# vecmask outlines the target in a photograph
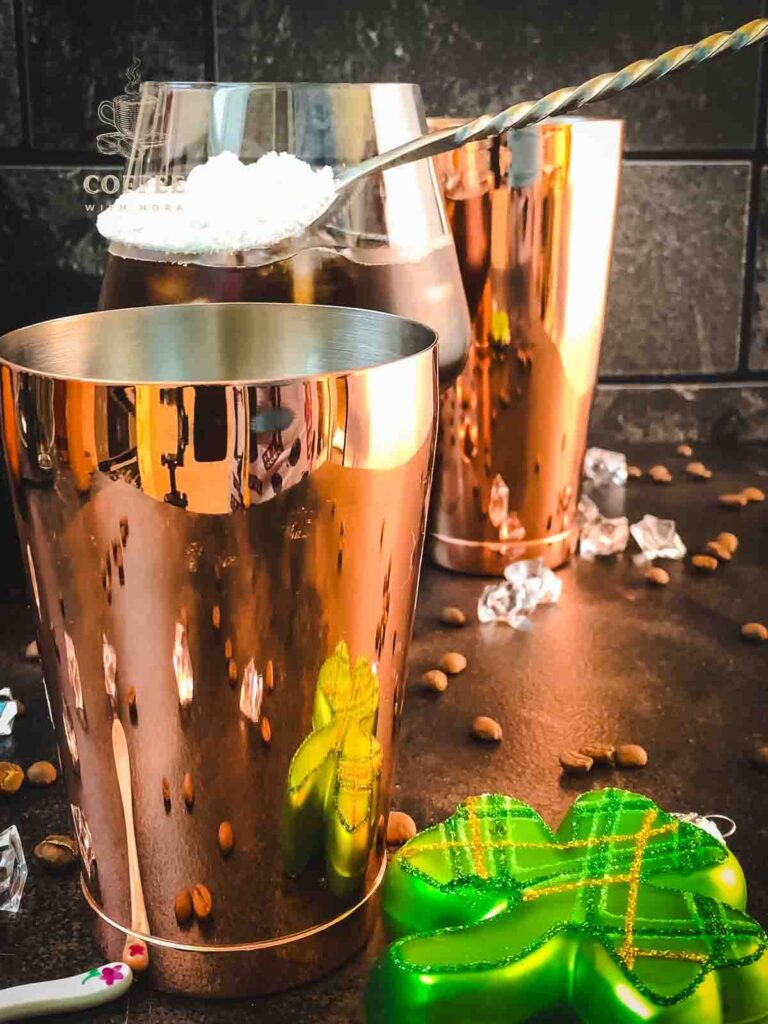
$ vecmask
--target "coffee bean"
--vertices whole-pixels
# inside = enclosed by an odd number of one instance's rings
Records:
[[[231,660],[233,656],[233,646],[231,638],[227,637],[225,641],[224,648],[224,656],[226,660]]]
[[[401,811],[394,810],[390,812],[387,822],[386,839],[387,844],[393,846],[401,846],[417,834],[417,828],[415,822],[411,816]]]
[[[57,780],[57,770],[54,765],[46,761],[38,761],[29,766],[26,773],[27,780],[32,786],[39,787],[52,785]]]
[[[708,555],[694,555],[691,560],[691,564],[697,571],[705,573],[711,573],[717,570],[718,564],[717,560],[713,557]]]
[[[727,507],[742,507],[747,504],[747,500],[742,493],[726,493],[718,496],[718,501],[720,505]]]
[[[756,487],[750,487],[743,489],[741,493],[748,503],[765,501],[765,493],[760,489]]]
[[[693,455],[693,448],[689,445],[684,443],[678,445],[676,449],[677,454],[684,457],[689,458]]]
[[[607,765],[613,765],[615,757],[615,747],[610,744],[587,744],[580,747],[578,752],[592,759],[596,764]]]
[[[64,870],[75,864],[79,858],[77,843],[73,837],[65,835],[50,835],[35,846],[33,852],[35,857],[48,868],[55,871]]]
[[[175,899],[174,906],[174,912],[178,923],[181,925],[187,924],[191,919],[193,914],[193,909],[192,896],[188,888],[184,888],[180,890]]]
[[[648,753],[642,746],[635,744],[625,744],[617,747],[615,754],[615,761],[618,768],[638,768],[646,766],[648,762]]]
[[[238,678],[238,669],[237,662],[232,659],[228,662],[227,670],[229,682],[233,687],[236,683]]]
[[[440,614],[440,620],[442,624],[453,627],[460,627],[466,624],[466,616],[461,609],[450,606],[443,608]]]
[[[271,725],[268,716],[263,716],[261,720],[261,734],[262,740],[265,745],[269,745],[271,742],[272,734]]]
[[[492,718],[485,716],[476,716],[473,721],[471,731],[472,735],[478,739],[487,742],[500,742],[503,737],[502,726]]]
[[[213,909],[213,902],[211,894],[209,890],[205,885],[199,883],[193,888],[191,896],[193,909],[196,918],[200,921],[205,921],[210,917]]]
[[[750,622],[741,626],[740,635],[746,640],[759,643],[764,642],[768,640],[768,628],[760,622]]]
[[[421,681],[425,689],[437,692],[443,692],[447,689],[448,683],[448,679],[446,674],[439,670],[430,670],[422,674]]]
[[[734,554],[738,548],[739,544],[739,540],[735,534],[728,532],[720,532],[716,539],[720,545],[730,551],[731,554]]]
[[[559,762],[562,769],[565,773],[575,775],[586,775],[592,770],[594,762],[592,757],[577,750],[569,750],[562,752],[559,756]]]
[[[672,476],[667,467],[663,465],[655,465],[648,470],[648,473],[655,484],[669,484],[672,480]]]
[[[645,579],[650,585],[659,586],[666,586],[669,582],[670,578],[668,572],[662,568],[654,566],[648,569],[645,574]]]
[[[167,778],[163,777],[161,782],[163,800],[166,811],[170,811],[171,805],[171,791],[169,782]]]
[[[718,561],[730,561],[732,557],[731,551],[717,540],[712,541],[708,541],[705,547],[706,551],[718,559]]]
[[[234,837],[232,825],[229,821],[222,821],[219,826],[218,831],[218,843],[220,851],[224,856],[228,856],[232,851],[234,847]]]
[[[753,766],[759,770],[768,772],[768,745],[761,744],[754,749],[750,756],[750,760]]]
[[[449,675],[453,675],[461,673],[467,667],[467,660],[463,654],[456,652],[448,652],[440,659],[439,668]]]
[[[629,465],[627,468],[627,474],[629,479],[638,479],[642,477],[643,473],[641,468],[635,465]]]
[[[193,807],[195,799],[195,789],[191,773],[187,772],[183,778],[182,795],[187,808],[191,809]]]
[[[20,788],[24,780],[24,773],[21,767],[17,764],[9,762],[0,761],[0,793],[7,794],[15,794]]]
[[[700,480],[709,480],[712,476],[712,471],[706,467],[702,462],[692,462],[687,465],[685,469],[686,472],[695,479]]]

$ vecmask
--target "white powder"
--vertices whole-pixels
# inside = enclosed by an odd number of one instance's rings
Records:
[[[253,164],[243,164],[233,152],[224,152],[196,167],[173,189],[161,189],[154,178],[135,190],[126,190],[111,207],[97,217],[97,228],[107,239],[146,249],[174,253],[196,254],[240,251],[264,247],[301,232],[330,203],[334,193],[333,171],[329,166],[315,171],[309,164],[286,152],[269,152]]]

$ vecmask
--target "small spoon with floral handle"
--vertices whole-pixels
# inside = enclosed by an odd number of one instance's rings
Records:
[[[114,962],[75,976],[51,981],[16,986],[0,990],[0,1022],[14,1022],[22,1019],[50,1014],[67,1013],[86,1009],[118,999],[128,991],[133,981],[133,973],[125,963]]]

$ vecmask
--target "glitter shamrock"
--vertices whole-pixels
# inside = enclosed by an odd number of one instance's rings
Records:
[[[368,1024],[442,1024],[462,1020],[478,1024],[520,1024],[536,1020],[579,1021],[585,1024],[754,1024],[768,1020],[768,939],[762,928],[745,914],[746,888],[740,866],[727,847],[705,831],[663,812],[649,798],[608,788],[579,797],[555,834],[528,805],[499,794],[470,798],[445,822],[416,836],[394,858],[386,878],[383,905],[389,928],[400,937],[374,966],[367,996]]]
[[[344,895],[359,886],[365,872],[376,823],[382,756],[381,746],[374,736],[378,711],[379,687],[375,671],[366,657],[359,657],[352,667],[346,643],[340,642],[321,668],[318,676],[312,718],[313,730],[297,749],[290,764],[285,793],[281,836],[286,870],[291,875],[299,875],[320,851],[324,849],[329,886],[338,895]]]

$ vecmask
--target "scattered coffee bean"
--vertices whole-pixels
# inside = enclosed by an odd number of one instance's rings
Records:
[[[741,626],[740,634],[743,639],[759,643],[764,642],[768,640],[768,629],[764,624],[757,622],[749,622]]]
[[[136,724],[138,720],[137,703],[137,695],[134,687],[130,687],[127,694],[127,702],[130,720],[134,724]]]
[[[237,681],[238,675],[238,667],[236,661],[230,658],[227,668],[228,678],[231,685],[234,686]]]
[[[263,716],[261,720],[261,725],[260,730],[263,743],[267,745],[271,743],[272,734],[271,725],[268,716]]]
[[[741,493],[748,503],[755,502],[761,502],[765,501],[765,493],[760,489],[756,487],[750,487],[743,489]]]
[[[719,544],[734,554],[738,548],[739,544],[738,538],[735,534],[728,532],[720,532],[716,539]]]
[[[691,564],[697,571],[705,573],[712,573],[717,569],[718,563],[716,559],[709,555],[694,555],[691,560]]]
[[[174,907],[175,916],[179,925],[185,925],[191,920],[193,913],[193,909],[192,896],[188,888],[182,888],[175,898]]]
[[[9,762],[0,761],[0,793],[7,794],[15,794],[20,788],[24,780],[24,773],[21,767],[17,764]]]
[[[718,496],[718,503],[725,507],[742,507],[747,504],[747,500],[742,493],[726,493]]]
[[[453,675],[461,673],[467,667],[467,659],[463,654],[456,652],[448,652],[440,659],[439,666],[440,669],[449,675]]]
[[[566,774],[581,775],[587,774],[592,770],[594,762],[592,757],[585,754],[577,750],[569,750],[559,754],[559,762],[562,769]]]
[[[642,469],[635,465],[629,465],[627,468],[627,474],[629,479],[638,479],[642,477],[643,473]]]
[[[642,746],[635,744],[625,744],[617,747],[615,753],[615,759],[616,765],[620,768],[636,768],[645,767],[648,762],[648,753]]]
[[[672,476],[667,467],[663,465],[655,465],[648,470],[648,473],[654,483],[661,484],[669,484],[672,480]]]
[[[193,910],[196,918],[200,921],[205,921],[210,917],[213,909],[213,900],[210,891],[205,885],[198,883],[192,891],[191,897]]]
[[[75,864],[79,858],[77,843],[73,837],[65,835],[49,835],[34,847],[33,853],[36,858],[48,868],[55,871],[64,870]]]
[[[425,689],[435,692],[443,692],[447,689],[448,683],[447,675],[443,672],[439,670],[429,670],[422,675],[421,682]]]
[[[171,807],[171,793],[170,784],[167,778],[163,777],[161,782],[163,800],[166,811],[170,811]]]
[[[645,579],[649,584],[657,586],[664,586],[668,584],[670,579],[668,572],[662,568],[654,566],[648,569],[645,574]]]
[[[753,766],[758,769],[764,771],[768,771],[768,745],[762,744],[756,747],[750,756],[750,760]]]
[[[503,734],[501,725],[492,718],[485,716],[476,716],[473,721],[471,732],[474,737],[480,740],[488,742],[501,742]]]
[[[26,647],[24,653],[25,659],[29,661],[38,661],[40,657],[37,641],[33,639]]]
[[[440,620],[442,624],[453,627],[459,627],[466,624],[466,616],[462,610],[455,607],[449,606],[442,609],[440,616]]]
[[[30,765],[26,773],[27,780],[32,786],[41,787],[52,785],[57,780],[57,770],[54,765],[46,761],[38,761]]]
[[[219,826],[218,831],[218,843],[220,851],[224,856],[228,856],[232,851],[234,847],[234,837],[232,825],[229,821],[222,821]]]
[[[401,811],[394,810],[389,813],[387,822],[386,837],[387,844],[391,846],[400,846],[415,836],[417,832],[417,828],[415,822],[411,816]]]
[[[684,443],[677,445],[676,452],[677,454],[683,457],[690,458],[693,454],[693,449],[689,444]]]
[[[686,466],[685,470],[692,478],[699,480],[709,480],[712,476],[712,471],[705,466],[702,462],[692,462]]]
[[[271,659],[266,662],[264,680],[266,688],[270,691],[274,689],[274,671],[272,659]]]
[[[231,660],[233,656],[233,646],[231,638],[227,637],[225,641],[224,646],[224,656],[227,660]]]
[[[213,605],[211,613],[211,617],[213,628],[218,631],[221,625],[221,611],[219,605]]]
[[[195,800],[195,789],[191,773],[187,772],[183,778],[182,795],[187,808],[191,809],[193,807]]]
[[[587,744],[580,747],[578,753],[592,759],[596,764],[607,765],[613,765],[615,758],[615,747],[611,744]]]
[[[731,551],[717,540],[712,541],[708,541],[705,547],[706,551],[718,559],[718,561],[730,561],[732,557]]]

